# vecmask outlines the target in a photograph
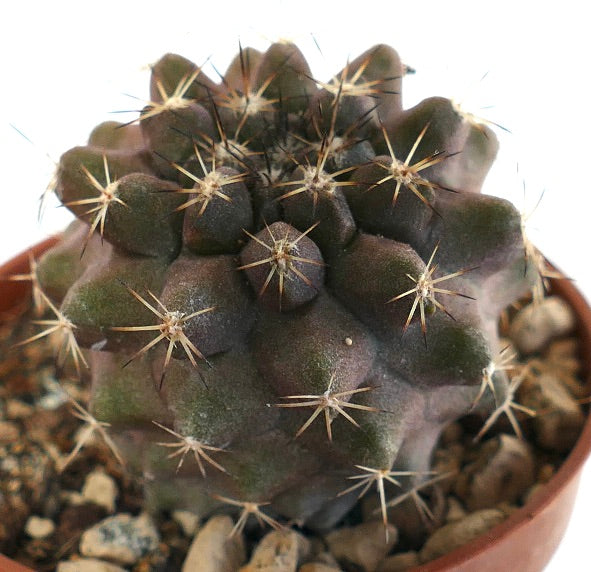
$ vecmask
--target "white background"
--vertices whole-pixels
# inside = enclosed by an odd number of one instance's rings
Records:
[[[264,49],[270,41],[282,37],[294,40],[306,54],[316,77],[326,81],[350,59],[380,41],[396,47],[404,61],[418,71],[404,83],[404,103],[409,107],[425,96],[440,95],[462,99],[466,108],[508,128],[511,134],[498,130],[503,150],[484,191],[509,198],[522,210],[530,212],[544,190],[543,200],[530,219],[530,237],[591,299],[591,276],[589,253],[590,134],[588,74],[591,45],[584,2],[472,2],[436,1],[323,3],[299,0],[295,2],[142,2],[130,1],[68,2],[56,0],[40,3],[23,1],[5,4],[0,15],[0,193],[0,260],[5,260],[65,225],[71,215],[51,202],[40,225],[37,220],[37,202],[62,151],[84,142],[92,127],[102,120],[122,118],[110,112],[141,108],[143,103],[124,94],[147,98],[148,66],[166,51],[178,52],[200,64],[208,58],[222,72],[237,49],[238,42]],[[587,466],[572,522],[562,545],[546,572],[590,570],[588,530],[585,518],[591,510],[591,466]],[[18,128],[32,143],[17,133],[11,126]]]

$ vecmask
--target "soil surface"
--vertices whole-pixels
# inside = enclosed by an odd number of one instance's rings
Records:
[[[387,527],[382,523],[382,504],[374,483],[339,528],[322,538],[300,528],[272,530],[250,519],[244,531],[232,533],[233,522],[218,514],[207,521],[189,513],[144,515],[141,482],[123,470],[97,427],[92,433],[82,417],[88,398],[86,379],[79,380],[74,367],[56,368],[55,350],[49,337],[16,346],[40,330],[31,325],[32,311],[24,307],[0,318],[0,424],[0,552],[39,571],[102,570],[108,571],[163,572],[193,569],[196,550],[203,570],[256,570],[306,572],[399,571],[437,557],[497,524],[519,507],[552,477],[572,447],[585,421],[588,392],[580,380],[577,340],[561,332],[551,342],[503,363],[503,368],[520,376],[511,405],[501,412],[481,439],[474,441],[486,420],[472,415],[451,425],[443,435],[432,464],[436,475],[411,494],[402,495],[386,513]],[[235,561],[216,562],[216,542],[222,543],[224,554]],[[108,541],[109,534],[119,540],[127,538],[130,545],[122,547]],[[503,327],[514,337],[512,321]],[[82,440],[84,444],[74,456],[72,452]]]

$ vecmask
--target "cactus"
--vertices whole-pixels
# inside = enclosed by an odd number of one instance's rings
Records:
[[[323,531],[343,517],[374,482],[381,491],[382,511],[396,486],[412,490],[434,480],[430,456],[444,426],[470,412],[489,417],[487,428],[509,407],[515,389],[495,359],[503,348],[497,331],[500,312],[530,289],[539,276],[525,252],[520,213],[508,201],[481,194],[480,188],[498,150],[494,132],[440,96],[403,110],[400,93],[405,68],[393,48],[380,44],[358,57],[326,83],[315,79],[297,46],[275,43],[265,53],[242,48],[219,84],[209,79],[199,67],[179,55],[167,54],[151,67],[150,102],[130,124],[104,123],[94,129],[87,145],[68,150],[59,161],[56,194],[77,217],[58,244],[37,262],[33,273],[53,316],[49,327],[63,334],[62,358],[70,356],[83,377],[89,365],[92,398],[83,418],[108,429],[111,444],[132,471],[144,476],[148,501],[156,508],[188,508],[203,515],[221,507],[242,512],[236,527],[241,528],[251,513],[272,527],[289,519]]]

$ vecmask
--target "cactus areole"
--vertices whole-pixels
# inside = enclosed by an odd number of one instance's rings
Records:
[[[432,451],[444,426],[472,411],[487,419],[511,390],[504,368],[490,368],[503,348],[498,335],[499,313],[542,279],[523,236],[520,214],[510,202],[479,192],[499,147],[493,131],[443,98],[435,96],[404,110],[400,93],[405,68],[393,48],[380,44],[356,58],[326,83],[314,78],[304,57],[293,44],[273,44],[265,53],[242,48],[219,83],[212,82],[198,66],[179,55],[167,54],[151,67],[150,102],[130,124],[107,122],[95,127],[87,145],[68,150],[59,161],[56,194],[77,217],[57,244],[34,264],[37,301],[53,314],[52,327],[63,334],[63,356],[91,379],[91,401],[86,416],[105,429],[118,458],[145,480],[147,500],[154,508],[186,508],[202,514],[225,508],[255,515],[271,526],[293,520],[319,530],[330,528],[354,506],[363,485],[386,485],[386,496],[440,478],[430,471]]]

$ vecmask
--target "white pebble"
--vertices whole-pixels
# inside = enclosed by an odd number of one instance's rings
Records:
[[[241,534],[231,535],[233,527],[233,520],[228,516],[220,515],[212,518],[200,529],[192,543],[182,567],[182,572],[235,572],[246,559],[246,553],[244,540]]]
[[[116,505],[116,499],[118,495],[118,489],[115,480],[103,471],[99,469],[88,474],[82,489],[82,497],[86,500],[94,503],[106,509],[108,513],[114,513]]]
[[[199,516],[192,512],[184,510],[176,510],[172,512],[172,517],[181,527],[185,536],[189,537],[193,537],[198,528],[199,522]]]
[[[450,552],[483,534],[504,520],[505,516],[500,510],[492,509],[485,509],[471,513],[462,520],[447,524],[437,530],[429,537],[421,550],[419,555],[422,562],[427,562]]]
[[[79,558],[79,559],[68,561],[63,561],[59,562],[55,572],[126,572],[125,569],[117,565],[102,560],[87,558]]]
[[[76,491],[70,491],[66,490],[60,492],[60,500],[71,506],[78,506],[83,504],[86,502],[83,496],[80,492]]]
[[[307,538],[293,530],[275,530],[266,534],[255,549],[250,561],[247,565],[240,569],[240,572],[296,572],[298,563],[306,559],[310,553],[311,543]]]
[[[25,531],[31,538],[38,539],[46,538],[52,534],[55,529],[55,525],[52,520],[35,516],[28,517],[25,527]]]

